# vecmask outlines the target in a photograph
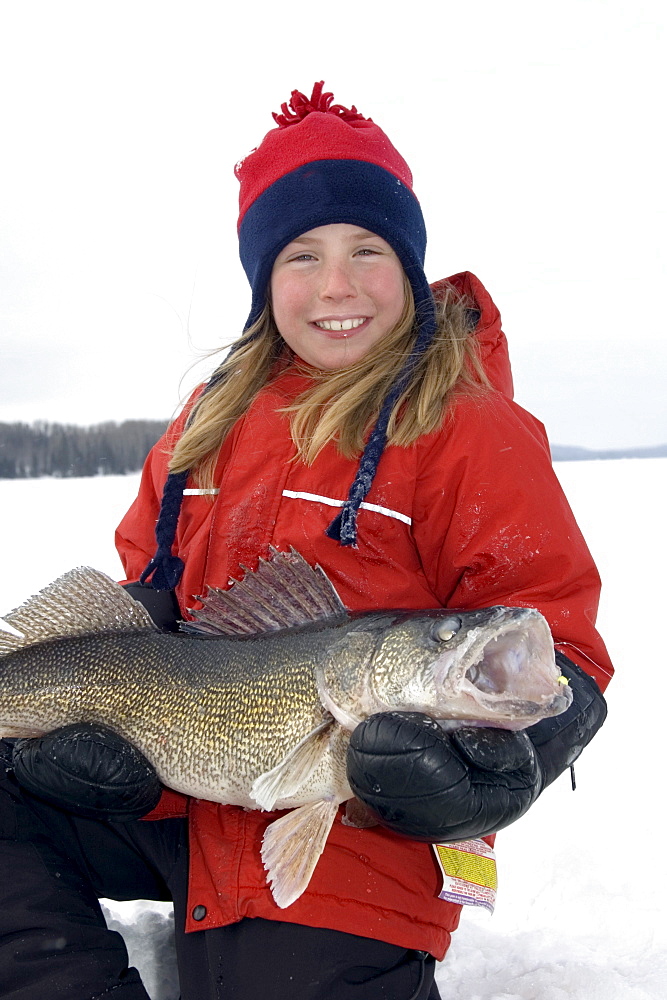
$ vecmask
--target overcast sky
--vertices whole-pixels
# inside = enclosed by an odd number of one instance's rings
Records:
[[[667,90],[664,0],[565,0],[548,4],[533,0],[440,0],[436,3],[248,3],[0,0],[0,337],[0,421],[50,419],[85,424],[111,419],[170,416],[187,390],[214,364],[201,356],[237,337],[249,309],[249,290],[236,253],[237,184],[232,168],[273,125],[271,115],[295,88],[307,91],[321,78],[339,101],[380,123],[411,166],[429,232],[428,279],[471,269],[486,284],[502,312],[514,367],[517,400],[545,421],[552,441],[597,448],[667,442],[665,294],[665,94]]]

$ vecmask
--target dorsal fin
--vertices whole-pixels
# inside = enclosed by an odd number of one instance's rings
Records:
[[[21,635],[0,630],[0,657],[24,647],[48,640],[75,636],[96,631],[118,631],[155,629],[155,625],[143,606],[128,594],[125,589],[105,574],[90,567],[79,567],[69,571],[4,617],[4,621]]]
[[[261,559],[256,572],[247,571],[241,581],[233,581],[229,590],[211,588],[201,600],[204,606],[197,610],[188,609],[196,621],[180,626],[183,631],[198,634],[246,635],[262,633],[343,616],[347,611],[330,580],[319,566],[312,568],[294,548],[285,554],[271,547],[269,559]]]

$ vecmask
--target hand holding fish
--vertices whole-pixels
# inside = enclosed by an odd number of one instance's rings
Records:
[[[4,735],[38,735],[70,723],[87,722],[107,725],[146,755],[164,784],[194,796],[251,808],[291,810],[267,828],[262,854],[277,905],[289,906],[306,888],[341,803],[353,797],[345,769],[350,734],[367,717],[390,710],[426,713],[433,719],[520,729],[566,710],[572,699],[569,687],[560,685],[549,628],[541,615],[531,609],[499,607],[466,611],[381,611],[348,615],[327,578],[293,552],[274,555],[230,590],[210,593],[186,634],[157,633],[147,615],[118,585],[92,570],[73,571],[6,618],[23,639],[0,633],[0,729]]]
[[[561,653],[557,655],[574,695],[572,706],[560,715],[519,732],[482,727],[464,728],[447,733],[424,714],[395,712],[376,714],[360,724],[352,733],[346,771],[351,789],[377,822],[403,836],[436,843],[475,838],[503,829],[525,813],[545,787],[574,763],[606,719],[606,702],[595,681]],[[38,739],[18,740],[12,760],[18,781],[32,793],[56,805],[82,815],[125,821],[143,816],[155,806],[161,788],[154,768],[132,745],[104,726],[80,723],[54,731]]]
[[[476,838],[501,830],[524,814],[547,785],[572,765],[603,724],[607,713],[606,702],[595,680],[560,652],[555,658],[574,695],[568,710],[519,732],[481,727],[463,727],[447,733],[426,714],[393,712],[375,715],[361,723],[351,736],[348,758],[348,780],[353,791],[382,825],[409,838],[439,843]]]

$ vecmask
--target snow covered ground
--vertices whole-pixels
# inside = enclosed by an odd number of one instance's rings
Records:
[[[663,732],[665,728],[664,623],[666,618],[664,498],[667,493],[667,459],[558,463],[556,469],[599,566],[605,585],[599,623],[619,672],[609,691],[610,719],[576,767],[578,788],[573,794],[566,776],[550,787],[529,814],[498,837],[499,893],[495,915],[467,907],[447,958],[439,968],[438,980],[444,1000],[663,1000],[667,995],[667,922],[663,916],[667,891],[667,854],[661,841]],[[117,577],[121,571],[113,546],[113,528],[137,491],[138,476],[69,480],[0,481],[0,497],[4,528],[2,547],[4,571],[0,579],[0,611],[7,611],[73,565],[91,564]],[[171,921],[167,906],[107,903],[116,930],[121,922],[134,964],[141,968],[153,1000],[174,1000],[178,996],[168,944]]]

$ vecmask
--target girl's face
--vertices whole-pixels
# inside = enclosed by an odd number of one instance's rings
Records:
[[[386,241],[374,234],[350,224],[332,224],[310,230],[287,245],[279,254],[273,267],[270,285],[272,310],[278,330],[291,349],[306,363],[320,370],[334,370],[354,365],[399,322],[405,302],[404,273],[396,254]]]

